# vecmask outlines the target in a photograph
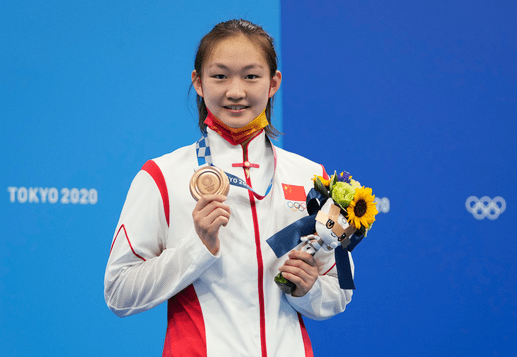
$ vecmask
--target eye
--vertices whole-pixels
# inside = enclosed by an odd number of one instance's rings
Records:
[[[254,74],[250,74],[246,76],[245,79],[255,79],[259,78],[259,76]]]
[[[216,74],[211,76],[213,77],[211,78],[220,79],[224,79],[227,77],[223,74]]]

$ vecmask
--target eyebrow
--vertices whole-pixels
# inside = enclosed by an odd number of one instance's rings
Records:
[[[208,68],[216,67],[222,69],[226,70],[230,70],[230,68],[225,65],[221,63],[213,63],[215,64],[211,64]],[[246,66],[241,69],[243,70],[247,70],[255,68],[264,68],[264,66],[257,64],[254,63]]]

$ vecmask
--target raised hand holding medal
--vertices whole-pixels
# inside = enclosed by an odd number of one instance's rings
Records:
[[[218,236],[219,230],[221,226],[226,226],[230,218],[231,213],[229,206],[224,203],[229,190],[229,180],[225,173],[221,170],[213,166],[204,166],[197,171],[193,176],[190,183],[190,190],[193,197],[198,201],[192,214],[196,231],[203,243],[212,254],[217,254],[220,244]]]

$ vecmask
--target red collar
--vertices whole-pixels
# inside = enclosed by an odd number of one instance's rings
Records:
[[[233,128],[228,126],[217,118],[209,111],[207,117],[204,122],[209,128],[215,131],[231,144],[234,145],[240,144],[260,133],[265,126],[270,125],[265,114],[265,109],[258,117],[243,127],[239,128]]]

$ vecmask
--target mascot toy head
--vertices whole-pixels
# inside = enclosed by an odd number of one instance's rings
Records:
[[[322,246],[328,250],[334,249],[342,243],[346,239],[350,237],[355,231],[355,229],[351,229],[347,220],[341,212],[339,206],[335,205],[333,199],[329,198],[318,213],[316,217],[316,232],[322,241]]]

